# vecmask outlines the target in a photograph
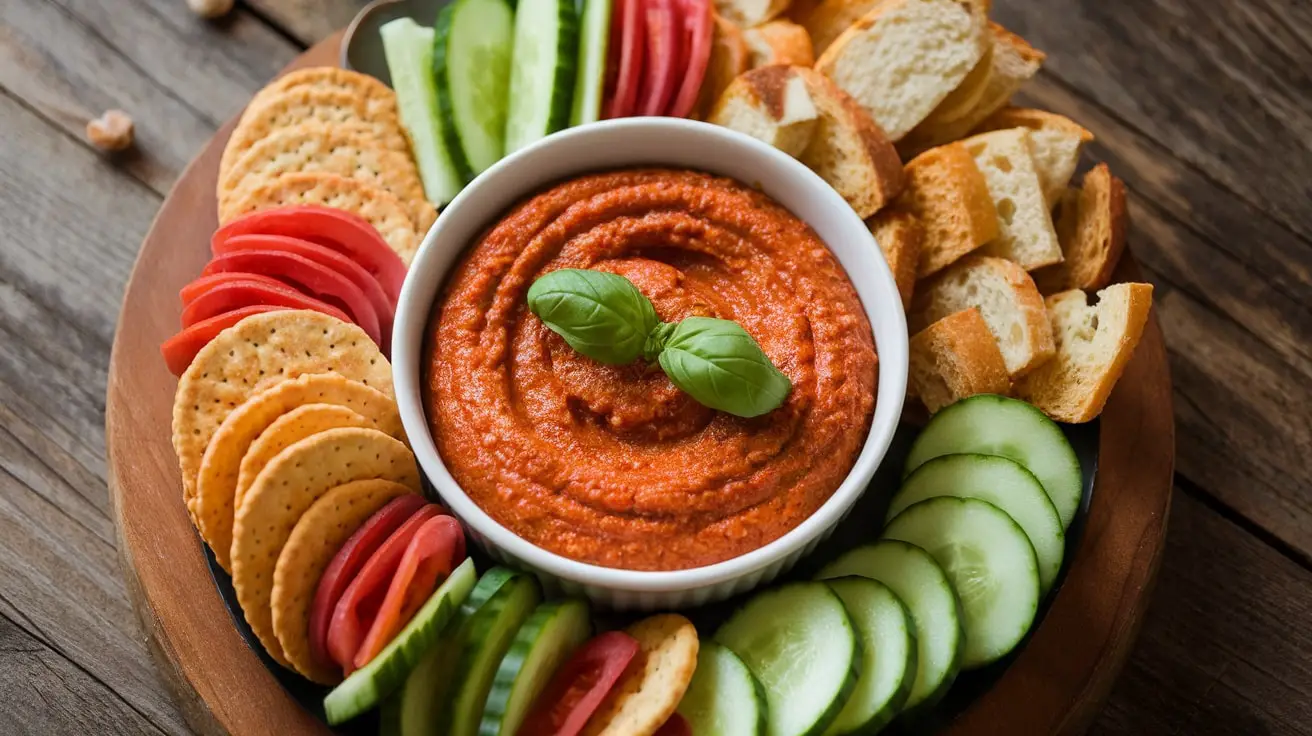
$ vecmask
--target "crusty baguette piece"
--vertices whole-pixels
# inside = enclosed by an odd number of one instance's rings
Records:
[[[695,109],[696,118],[705,120],[733,80],[749,69],[749,51],[745,41],[742,29],[735,23],[717,14],[713,14],[714,23],[712,49]]]
[[[714,0],[714,6],[715,12],[742,27],[749,28],[760,25],[785,12],[789,5],[789,0]]]
[[[909,159],[929,148],[963,138],[987,118],[1005,105],[1016,92],[1038,72],[1045,58],[1045,54],[1030,46],[1025,40],[996,23],[991,22],[989,27],[992,38],[992,50],[989,56],[989,73],[982,93],[973,107],[959,117],[949,117],[941,112],[942,105],[898,143],[899,153]]]
[[[1033,157],[1030,131],[1023,127],[975,135],[962,141],[984,176],[999,217],[999,235],[981,248],[981,253],[1006,258],[1015,262],[1028,271],[1061,262],[1063,257]]]
[[[984,177],[969,152],[959,142],[926,151],[906,165],[906,189],[899,201],[900,206],[916,216],[924,229],[925,235],[918,262],[917,275],[920,279],[934,274],[997,236],[999,231],[999,218]]]
[[[725,92],[707,121],[726,127],[756,138],[795,157],[800,156],[810,143],[818,124],[818,114],[804,80],[791,66],[773,65],[752,70],[736,78]]]
[[[1100,163],[1085,175],[1081,189],[1067,189],[1061,201],[1056,229],[1064,257],[1063,263],[1037,270],[1033,275],[1042,293],[1050,294],[1069,289],[1097,290],[1109,285],[1114,270],[1125,247],[1128,218],[1124,183],[1112,174],[1105,163]]]
[[[1046,111],[1026,108],[1004,107],[988,117],[974,129],[978,133],[1020,127],[1031,129],[1034,156],[1049,208],[1056,205],[1069,183],[1077,167],[1083,145],[1094,140],[1093,134],[1067,117]]]
[[[903,303],[904,310],[910,309],[916,278],[919,256],[924,236],[924,232],[917,218],[908,212],[893,208],[887,208],[867,220],[867,224],[880,247],[891,270]]]
[[[828,76],[867,109],[891,140],[898,141],[928,116],[965,79],[983,57],[989,44],[986,18],[972,7],[952,0],[883,0],[832,42],[819,58],[815,68]]]
[[[1076,423],[1087,422],[1099,415],[1139,341],[1148,318],[1152,301],[1152,285],[1140,283],[1124,283],[1110,286],[1099,292],[1097,304],[1088,305],[1086,293],[1076,289],[1047,297],[1047,309],[1056,343],[1055,357],[1022,379],[1015,386],[1016,395],[1036,406],[1057,421]]]
[[[1015,263],[1001,258],[975,255],[958,262],[930,281],[919,286],[914,299],[909,324],[913,334],[942,318],[971,307],[977,307],[997,341],[1010,376],[1015,380],[1049,360],[1054,353],[1054,340],[1043,299],[1028,273]]]
[[[910,341],[909,380],[913,394],[919,397],[931,414],[960,399],[984,393],[1006,394],[1011,386],[1003,356],[988,325],[977,308],[969,308],[940,319],[913,336]]]
[[[812,141],[798,158],[838,191],[862,218],[869,217],[899,196],[904,188],[905,178],[902,166],[895,149],[866,111],[825,76],[805,67],[794,67],[794,72],[804,79],[819,115]]]
[[[812,67],[815,62],[811,39],[803,27],[789,20],[778,19],[744,31],[744,39],[749,50],[749,65],[752,69],[770,65],[782,64]]]
[[[799,24],[804,26],[811,38],[814,52],[818,57],[846,30],[876,7],[883,0],[821,0],[809,13],[794,16]]]

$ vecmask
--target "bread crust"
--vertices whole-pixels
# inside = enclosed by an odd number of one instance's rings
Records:
[[[916,275],[922,279],[934,274],[996,237],[999,230],[998,215],[983,175],[963,144],[954,143],[924,152],[906,166],[906,189],[898,204],[918,217],[926,233]]]
[[[749,52],[741,28],[735,23],[713,12],[713,41],[711,55],[695,108],[696,118],[706,120],[716,103],[735,78],[748,70]]]
[[[1007,394],[1010,383],[1003,356],[994,337],[978,309],[972,307],[955,313],[935,322],[910,339],[910,378],[914,392],[932,414],[957,400],[984,393]]]
[[[919,256],[924,236],[924,232],[918,219],[908,212],[889,207],[867,220],[867,225],[878,243],[893,274],[905,310],[909,310],[914,292]]]
[[[749,65],[754,68],[777,64],[811,67],[816,62],[810,37],[802,26],[786,19],[778,19],[744,31],[744,38],[749,50]]]
[[[1063,263],[1037,270],[1033,277],[1044,295],[1068,289],[1099,290],[1108,285],[1126,245],[1128,215],[1124,182],[1112,175],[1106,163],[1100,163],[1087,173],[1080,190],[1069,190],[1063,198],[1057,223],[1057,231],[1065,259]]]
[[[1094,134],[1069,118],[1059,114],[1038,109],[1007,106],[1000,109],[981,122],[972,132],[977,133],[1020,127],[1036,130],[1058,130],[1079,138],[1082,143],[1086,144],[1095,140]]]

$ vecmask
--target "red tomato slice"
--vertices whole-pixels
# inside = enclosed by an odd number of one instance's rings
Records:
[[[655,732],[654,736],[692,736],[692,731],[690,726],[686,720],[677,712],[670,716],[664,724]]]
[[[309,627],[310,656],[321,666],[330,667],[335,663],[328,651],[328,631],[332,614],[343,593],[372,555],[402,524],[427,503],[420,495],[407,494],[395,498],[376,512],[357,529],[334,556],[320,578],[310,610]]]
[[[668,114],[675,117],[689,117],[692,113],[703,83],[711,54],[713,39],[713,22],[711,0],[680,0],[683,5],[683,14],[687,63],[681,86],[669,109]]]
[[[238,251],[255,250],[271,250],[292,253],[333,269],[359,287],[369,301],[377,315],[384,343],[390,343],[391,333],[395,310],[395,304],[385,293],[375,277],[353,260],[339,252],[305,240],[273,235],[243,235],[229,238],[220,245],[216,255]],[[391,345],[383,345],[386,353]]]
[[[614,0],[612,7],[612,20],[609,27],[609,37],[607,49],[608,54],[605,69],[601,118],[608,118],[613,105],[618,84],[623,34],[622,13],[624,0]]]
[[[542,691],[517,736],[577,736],[633,660],[639,649],[638,641],[623,631],[612,631],[598,635],[580,647],[556,673],[546,688]]]
[[[200,295],[221,284],[246,281],[255,281],[276,286],[285,286],[287,285],[273,278],[259,274],[245,273],[220,273],[207,276],[201,276],[189,283],[180,290],[179,296],[184,307],[188,305]]]
[[[675,75],[680,54],[681,41],[684,33],[680,23],[681,15],[677,11],[678,0],[647,0],[645,12],[646,48],[644,69],[640,93],[638,97],[639,114],[643,116],[659,116],[667,110],[679,81]]]
[[[225,272],[256,273],[289,282],[308,295],[330,303],[343,305],[356,323],[381,347],[382,340],[378,316],[362,290],[336,271],[307,258],[287,252],[271,250],[242,250],[215,256],[203,270],[203,275]]]
[[[440,514],[441,510],[438,506],[429,504],[413,513],[370,557],[344,591],[334,610],[328,627],[327,648],[331,658],[341,666],[345,675],[350,675],[355,669],[354,662],[355,656],[382,604],[390,582],[394,576],[410,542],[424,522]]]
[[[630,117],[636,113],[639,89],[641,81],[645,46],[644,30],[645,16],[642,6],[642,0],[617,0],[617,7],[614,16],[621,24],[620,61],[615,94],[607,114],[607,119]]]
[[[217,254],[223,249],[223,244],[232,236],[254,234],[279,235],[307,240],[343,253],[354,260],[376,277],[386,294],[394,301],[398,298],[406,272],[406,265],[381,236],[367,221],[351,213],[327,207],[310,205],[296,205],[252,213],[220,227],[212,237],[212,251]]]
[[[180,376],[185,372],[197,353],[220,332],[253,314],[281,309],[275,306],[254,305],[227,312],[197,323],[184,329],[161,344],[160,350],[171,373],[176,376]]]
[[[212,317],[246,306],[262,305],[318,311],[346,322],[352,321],[346,313],[336,307],[304,294],[285,284],[274,285],[254,280],[236,280],[215,286],[200,294],[182,310],[182,327],[189,327]]]
[[[465,540],[459,522],[449,516],[438,516],[428,520],[418,529],[408,545],[366,636],[355,654],[354,663],[356,668],[363,667],[383,650],[429,598],[440,580],[445,578],[465,556]]]

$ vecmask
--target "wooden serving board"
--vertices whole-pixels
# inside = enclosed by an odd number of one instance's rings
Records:
[[[209,256],[208,239],[217,226],[214,189],[221,152],[234,123],[224,126],[181,176],[161,208],[139,254],[120,313],[108,380],[106,431],[111,493],[120,557],[129,593],[162,673],[193,729],[204,734],[328,734],[328,729],[293,699],[243,640],[211,578],[202,544],[187,518],[170,438],[172,402],[176,381],[167,371],[157,348],[179,325],[178,290],[201,270]],[[1169,508],[1174,455],[1174,433],[1170,378],[1161,333],[1154,317],[1102,417],[1097,480],[1081,541],[1058,595],[1023,650],[997,681],[946,728],[948,734],[1077,734],[1087,729],[1124,662],[1145,611],[1162,550]],[[309,49],[288,68],[337,64],[340,33]],[[1122,280],[1138,278],[1138,268],[1127,254],[1117,276]]]

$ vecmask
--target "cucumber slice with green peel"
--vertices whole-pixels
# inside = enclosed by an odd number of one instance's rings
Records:
[[[605,78],[611,28],[613,0],[584,0],[580,23],[579,55],[570,125],[575,126],[598,121],[601,117]]]
[[[380,717],[380,735],[385,736],[429,736],[440,731],[443,723],[442,710],[446,692],[453,682],[451,676],[455,658],[452,648],[452,637],[448,634],[418,663],[399,690],[383,702]]]
[[[330,725],[336,725],[351,719],[372,708],[402,685],[418,663],[428,655],[475,585],[475,569],[472,560],[467,559],[455,569],[430,597],[409,622],[374,659],[353,673],[327,695],[324,701],[325,716]]]
[[[795,582],[756,594],[715,633],[714,640],[736,653],[763,687],[768,711],[767,733],[771,736],[820,736],[838,716],[855,687],[863,656],[852,621],[840,598],[823,582]]]
[[[401,18],[384,24],[379,30],[402,124],[408,134],[427,198],[439,207],[450,202],[463,187],[467,180],[462,151],[448,148],[443,130],[448,123],[438,109],[435,79],[432,72],[433,60],[434,32],[432,28],[420,26],[409,18]]]
[[[547,685],[556,671],[589,637],[592,629],[587,604],[580,599],[541,603],[520,628],[497,670],[483,712],[479,735],[484,736],[515,736],[541,692]]]
[[[1058,425],[1032,405],[1010,398],[987,394],[961,400],[939,411],[916,439],[907,458],[904,477],[932,458],[949,454],[972,453],[1003,456],[1020,463],[1038,478],[1059,514],[1064,529],[1069,527],[1079,507],[1082,496],[1082,478],[1078,458]]]
[[[495,587],[495,591],[479,604],[473,600],[473,595],[455,622],[458,627],[454,648],[459,653],[450,672],[458,678],[457,682],[448,692],[441,710],[447,726],[443,732],[449,736],[473,736],[478,733],[490,690],[499,666],[523,623],[527,620],[540,600],[540,593],[536,582],[530,576],[498,567],[484,576],[498,574],[490,582],[489,589]]]
[[[697,736],[765,736],[767,719],[766,695],[760,683],[740,658],[729,649],[713,641],[703,641],[700,646],[694,676],[678,707],[678,712],[687,720],[693,734]]]
[[[533,0],[519,3],[515,18],[514,50],[512,57],[509,102],[506,125],[505,150],[509,154],[569,125],[576,77],[575,71],[578,60],[578,21],[574,0]]]
[[[1019,463],[1000,456],[972,454],[939,456],[923,464],[910,475],[893,498],[886,519],[891,520],[907,507],[929,498],[944,496],[980,499],[993,504],[1008,514],[1023,530],[1034,547],[1039,567],[1040,593],[1050,590],[1060,570],[1065,550],[1065,534],[1059,515],[1037,478]]]
[[[485,170],[502,158],[505,151],[504,139],[514,28],[514,13],[507,0],[456,0],[440,9],[434,28],[433,70],[440,113],[452,124],[441,127],[448,150],[461,150],[466,169],[466,181]]]
[[[916,650],[914,628],[905,606],[887,586],[869,578],[851,576],[827,581],[828,585],[841,599],[856,629],[863,653],[862,665],[855,689],[838,717],[825,733],[829,736],[876,733],[896,717],[909,696],[914,681]]]
[[[928,552],[945,572],[961,602],[965,635],[965,647],[962,658],[962,669],[974,669],[991,663],[1010,653],[1029,631],[1036,615],[1039,601],[1039,577],[1036,556],[1027,536],[1011,517],[993,504],[974,498],[938,497],[919,502],[902,511],[884,530],[885,537],[914,544]]]
[[[824,567],[817,577],[821,579],[831,579],[854,575],[870,578],[886,585],[903,602],[911,616],[916,640],[916,658],[915,675],[910,694],[902,707],[904,711],[932,706],[947,692],[959,672],[964,643],[960,604],[948,578],[936,561],[924,550],[905,542],[882,540],[874,544],[855,548]]]

